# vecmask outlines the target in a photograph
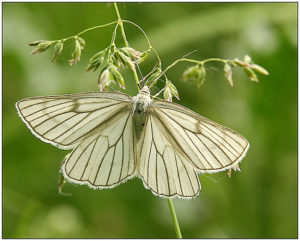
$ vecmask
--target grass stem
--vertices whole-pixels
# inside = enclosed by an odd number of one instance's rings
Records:
[[[173,199],[169,199],[168,197],[167,201],[168,199],[168,203],[172,217],[172,218],[174,225],[175,230],[177,238],[182,239],[182,237],[179,224],[177,219],[176,214],[172,200]]]
[[[124,43],[126,47],[130,47],[129,46],[126,36],[125,31],[123,26],[123,22],[120,15],[117,4],[115,1],[114,5],[115,9],[118,19],[118,23],[120,27],[122,38],[123,36]],[[139,84],[139,79],[137,73],[135,69],[132,70],[134,76],[134,80],[135,79],[138,90],[140,91]]]

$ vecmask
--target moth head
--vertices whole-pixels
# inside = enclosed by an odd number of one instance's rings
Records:
[[[145,94],[150,95],[150,90],[148,86],[144,86],[140,91],[140,93],[144,93]]]

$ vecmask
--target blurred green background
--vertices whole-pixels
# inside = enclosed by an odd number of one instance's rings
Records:
[[[271,73],[268,77],[259,75],[260,83],[250,82],[242,71],[234,70],[233,77],[235,85],[231,88],[223,75],[222,65],[212,64],[208,66],[206,83],[199,90],[195,85],[181,82],[181,74],[190,64],[179,64],[167,73],[178,88],[182,104],[206,117],[237,131],[247,138],[250,143],[248,154],[240,165],[242,173],[233,173],[230,179],[225,172],[213,175],[200,175],[202,190],[197,198],[190,200],[173,200],[184,238],[297,238],[297,3],[119,3],[119,9],[122,17],[133,21],[142,27],[161,56],[164,67],[194,49],[199,50],[190,57],[203,60],[210,57],[233,58],[249,54],[256,63],[263,66]],[[175,234],[166,200],[152,195],[149,190],[145,190],[140,179],[136,178],[111,190],[96,191],[84,186],[66,184],[63,190],[73,196],[63,196],[58,193],[59,165],[67,153],[41,141],[32,134],[18,116],[15,107],[15,102],[25,97],[55,94],[62,94],[97,90],[97,73],[86,74],[84,70],[91,56],[108,45],[113,31],[112,27],[89,32],[82,36],[87,43],[80,63],[70,67],[68,62],[72,45],[67,46],[55,65],[51,63],[51,51],[31,57],[28,43],[42,39],[52,40],[70,36],[86,28],[116,20],[113,5],[104,3],[3,3],[3,179],[3,238],[174,238]],[[125,25],[127,36],[132,46],[143,51],[147,46],[144,38],[134,27]],[[133,95],[137,93],[131,73],[124,71],[128,87],[127,92]],[[149,58],[141,68],[145,75],[155,64],[155,58]]]

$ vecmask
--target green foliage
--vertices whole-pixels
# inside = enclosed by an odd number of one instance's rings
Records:
[[[84,48],[86,43],[84,39],[78,36],[89,31],[115,24],[115,28],[110,45],[96,54],[91,58],[85,72],[96,71],[101,66],[98,83],[100,91],[109,89],[113,85],[117,85],[125,90],[125,83],[121,72],[121,68],[129,68],[133,73],[139,89],[139,80],[137,76],[136,69],[148,56],[152,49],[155,53],[160,64],[155,68],[150,78],[145,80],[148,87],[153,88],[159,78],[163,76],[166,78],[165,88],[163,90],[163,95],[165,100],[172,101],[172,95],[179,99],[178,91],[173,83],[167,79],[166,73],[170,68],[183,61],[187,62],[196,63],[196,65],[188,68],[183,72],[183,80],[186,82],[191,81],[197,83],[198,87],[202,86],[205,80],[206,74],[206,69],[205,65],[209,62],[220,62],[224,64],[225,77],[229,82],[232,87],[233,85],[231,66],[236,67],[241,67],[251,81],[259,82],[253,70],[264,75],[269,75],[268,71],[253,62],[250,56],[245,55],[243,62],[237,58],[232,60],[216,58],[212,58],[200,61],[195,59],[183,58],[177,60],[163,71],[161,69],[161,60],[157,52],[152,46],[148,37],[142,28],[130,21],[124,21],[120,19],[120,13],[116,7],[116,12],[118,17],[118,21],[112,23],[101,25],[86,29],[74,36],[68,37],[57,41],[35,41],[29,44],[29,46],[36,46],[32,54],[40,53],[46,51],[49,47],[55,43],[52,61],[53,63],[63,50],[63,42],[69,40],[74,40],[74,46],[72,52],[72,58],[69,62],[71,66],[80,60],[81,52]],[[142,32],[148,43],[148,50],[141,52],[129,46],[124,30],[123,23],[128,23],[133,25]],[[116,47],[115,41],[118,27],[120,27],[125,47],[120,48]]]
[[[164,60],[163,67],[194,48],[199,50],[199,59],[206,59],[212,56],[225,56],[232,60],[247,53],[260,65],[265,66],[271,74],[267,79],[261,75],[259,84],[252,83],[243,72],[246,67],[258,74],[267,73],[254,63],[246,63],[245,59],[234,62],[215,62],[205,63],[206,81],[200,90],[190,81],[186,82],[180,81],[183,72],[191,66],[183,64],[167,72],[180,95],[182,104],[217,122],[236,129],[246,137],[251,144],[248,155],[241,164],[242,173],[233,173],[229,180],[225,172],[211,176],[219,183],[215,183],[204,175],[200,176],[202,190],[198,198],[190,201],[178,200],[174,202],[184,238],[297,238],[297,35],[297,3],[132,3],[127,5],[120,4],[121,15],[133,20],[144,29]],[[25,45],[37,39],[55,39],[72,34],[83,28],[115,20],[114,8],[104,3],[3,3],[3,12],[3,238],[174,238],[174,231],[168,214],[166,201],[156,197],[146,190],[138,179],[134,179],[112,190],[95,191],[84,186],[64,185],[63,192],[72,193],[71,197],[59,195],[57,188],[59,176],[59,161],[66,153],[38,140],[27,130],[16,114],[14,103],[22,97],[41,95],[61,94],[95,90],[95,81],[102,71],[102,59],[97,69],[92,68],[89,75],[83,73],[91,57],[109,45],[111,33],[115,29],[108,27],[88,32],[84,37],[87,43],[80,56],[80,61],[71,68],[67,67],[73,49],[74,37],[63,41],[63,50],[55,59],[55,65],[49,65],[49,59],[53,58],[58,40],[50,44],[42,55],[29,56],[30,49],[24,49]],[[142,53],[149,50],[139,32],[124,23],[127,36],[133,49]],[[131,71],[124,67],[120,70],[126,85],[126,91],[131,94],[137,93]],[[142,73],[149,73],[157,61],[151,52],[141,66]],[[157,77],[162,74],[160,70],[158,75],[150,81],[146,80],[149,85],[156,82],[152,87],[153,93],[165,86]],[[224,80],[222,69],[227,81],[232,76],[236,88],[231,88]],[[122,39],[117,37],[115,41],[119,50],[123,48]]]

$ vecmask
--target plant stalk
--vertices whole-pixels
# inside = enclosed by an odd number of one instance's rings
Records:
[[[120,15],[117,4],[115,1],[114,5],[114,9],[115,7],[116,14],[118,18],[118,25],[120,26],[121,32],[122,37],[125,45],[126,47],[130,47],[129,46],[126,36],[125,31],[123,26],[123,22]],[[135,69],[132,70],[134,76],[134,80],[135,79],[138,90],[140,91],[139,84],[139,79],[137,73]]]
[[[184,61],[194,63],[203,65],[208,62],[220,62],[225,63],[229,61],[230,60],[225,59],[215,58],[211,58],[204,60],[200,61],[191,59],[184,58],[179,61]]]
[[[168,199],[168,203],[172,217],[172,218],[174,225],[175,230],[177,238],[182,239],[182,237],[179,224],[177,220],[176,214],[172,200],[173,199],[168,198],[167,201]]]
[[[168,199],[168,203],[172,217],[177,238],[182,238],[182,237],[179,225],[177,220],[176,213],[174,208],[173,203],[171,199]],[[128,40],[127,42],[125,31],[123,26],[123,22],[120,15],[118,8],[117,3],[114,3],[114,7],[118,18],[118,24],[120,27],[123,40],[126,47],[129,47]],[[133,73],[137,86],[138,90],[140,90],[139,85],[138,86],[139,81],[136,70],[134,68]],[[149,41],[147,37],[147,39],[150,46],[151,46]]]

